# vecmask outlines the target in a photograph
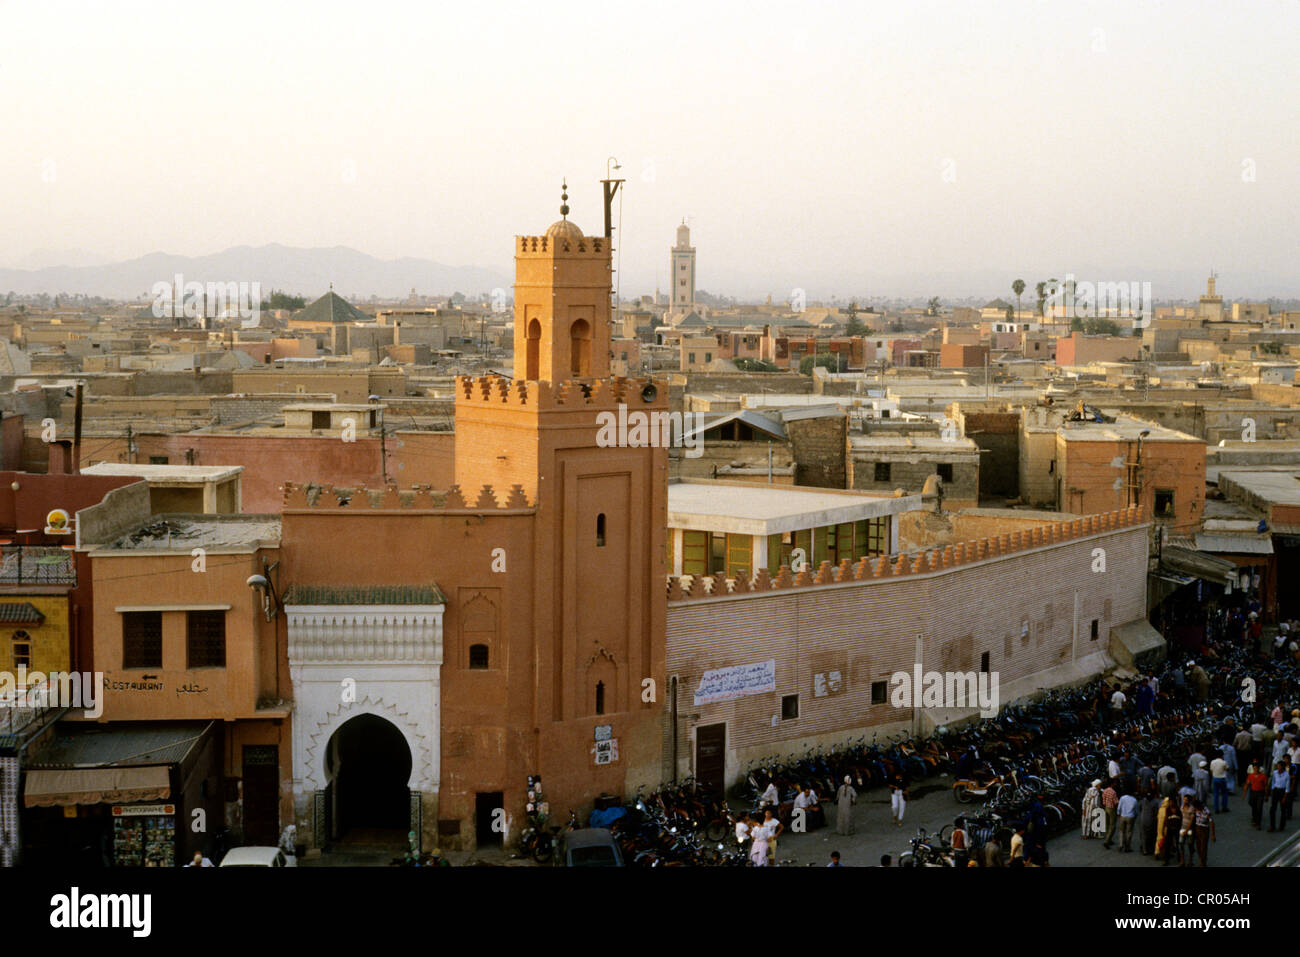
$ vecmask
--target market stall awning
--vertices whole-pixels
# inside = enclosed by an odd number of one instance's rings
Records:
[[[1238,566],[1233,562],[1213,556],[1207,553],[1174,545],[1165,545],[1162,549],[1160,559],[1160,572],[1202,579],[1214,583],[1235,583],[1239,572]]]
[[[168,766],[118,767],[61,769],[29,769],[26,773],[24,804],[28,807],[74,806],[83,804],[122,803],[165,800],[172,794]]]
[[[1222,554],[1248,554],[1267,555],[1275,553],[1272,542],[1268,536],[1203,533],[1197,533],[1194,538],[1197,549],[1202,552]]]

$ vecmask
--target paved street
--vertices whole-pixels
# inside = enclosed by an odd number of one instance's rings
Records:
[[[901,828],[892,823],[887,790],[877,788],[860,795],[854,811],[855,834],[846,837],[834,833],[834,803],[823,804],[830,826],[810,833],[796,834],[787,831],[779,840],[779,857],[795,866],[825,866],[832,850],[838,850],[845,866],[876,866],[884,853],[892,854],[895,864],[920,826],[935,834],[961,813],[976,814],[982,809],[979,804],[962,805],[951,794],[951,776],[946,775],[916,785]],[[1230,813],[1215,815],[1218,840],[1210,845],[1208,866],[1252,866],[1271,849],[1294,835],[1299,824],[1293,818],[1284,834],[1267,833],[1267,807],[1261,831],[1251,828],[1249,806],[1238,794],[1230,800]],[[1123,854],[1116,849],[1104,850],[1101,839],[1083,840],[1077,828],[1048,841],[1051,866],[1161,867],[1140,852],[1136,834],[1133,853]]]

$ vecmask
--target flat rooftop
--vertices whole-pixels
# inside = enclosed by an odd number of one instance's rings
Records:
[[[296,403],[283,406],[281,411],[361,411],[374,410],[383,408],[383,402],[370,403]]]
[[[1218,478],[1221,488],[1226,483],[1237,486],[1264,502],[1277,505],[1300,505],[1300,467],[1295,467],[1288,470],[1248,470],[1223,468],[1218,471]]]
[[[243,470],[243,466],[209,466],[109,463],[100,463],[81,469],[82,474],[140,477],[156,484],[161,482],[172,483],[203,483],[222,480],[238,476]]]
[[[968,438],[958,438],[951,440],[930,436],[901,436],[877,434],[851,434],[849,438],[851,447],[886,452],[896,452],[901,454],[921,452],[930,453],[949,453],[978,454],[978,449],[974,441]]]
[[[261,547],[278,547],[281,536],[281,521],[279,516],[157,516],[111,542],[96,547],[92,550],[98,554],[108,551],[189,552],[196,547],[213,550],[248,551]]]
[[[668,486],[668,527],[673,528],[729,532],[734,534],[767,535],[888,516],[922,508],[921,495],[893,496],[746,483],[674,482]]]
[[[1142,437],[1144,442],[1191,442],[1206,444],[1199,437],[1143,421],[1118,419],[1112,423],[1082,422],[1066,422],[1055,429],[1065,441],[1137,441],[1143,431],[1149,431],[1148,435]]]

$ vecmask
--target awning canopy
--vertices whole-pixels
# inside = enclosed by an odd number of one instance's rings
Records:
[[[83,804],[122,803],[165,800],[172,795],[168,766],[133,766],[71,769],[29,769],[26,773],[24,804],[28,807],[74,806]]]
[[[1239,570],[1236,564],[1230,561],[1218,558],[1206,553],[1178,546],[1165,545],[1161,551],[1160,562],[1160,571],[1182,576],[1189,576],[1218,584],[1236,583]]]
[[[1267,555],[1275,553],[1272,542],[1268,536],[1203,533],[1197,533],[1194,537],[1197,550],[1208,553],[1227,554],[1246,554]]]

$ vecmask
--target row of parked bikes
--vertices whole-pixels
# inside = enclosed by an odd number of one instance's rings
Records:
[[[1179,765],[1194,744],[1208,740],[1224,715],[1232,712],[1245,727],[1278,700],[1293,698],[1300,682],[1295,663],[1264,661],[1249,650],[1224,645],[1215,657],[1200,660],[1209,680],[1209,692],[1202,698],[1173,661],[1158,673],[1161,694],[1154,713],[1116,718],[1107,707],[1112,686],[1101,679],[1077,688],[1050,691],[1033,701],[1011,703],[995,716],[957,729],[940,728],[928,739],[899,734],[883,742],[864,735],[835,747],[809,749],[802,756],[761,760],[750,764],[730,796],[759,812],[759,798],[775,785],[779,806],[787,806],[803,787],[830,801],[846,775],[859,792],[897,780],[908,784],[951,773],[953,794],[960,803],[980,806],[965,817],[970,852],[978,852],[989,839],[1007,848],[1016,825],[1037,814],[1049,837],[1078,825],[1083,792],[1126,749],[1149,763]],[[689,779],[645,794],[640,788],[607,825],[620,843],[625,862],[632,866],[744,866],[747,858],[732,836],[735,821],[724,795]],[[950,825],[933,836],[922,830],[899,860],[902,866],[946,866],[953,861]],[[541,862],[549,861],[563,830],[581,826],[573,812],[564,828],[535,825],[526,830],[520,850]]]
[[[995,840],[1006,850],[1015,827],[1028,819],[1033,803],[1038,800],[1047,837],[1079,826],[1082,797],[1091,780],[1104,776],[1109,763],[1126,749],[1151,766],[1168,765],[1181,770],[1190,751],[1207,743],[1229,714],[1239,729],[1265,717],[1275,703],[1296,700],[1300,672],[1293,663],[1265,661],[1248,649],[1226,646],[1199,662],[1209,679],[1207,693],[1200,697],[1176,664],[1168,662],[1157,676],[1163,695],[1157,713],[1100,721],[1073,737],[1051,738],[1037,749],[1019,753],[1000,746],[1008,738],[986,742],[993,754],[979,763],[977,772],[954,782],[956,797],[963,802],[983,801],[983,811],[966,817],[967,854],[978,854],[988,840]],[[952,845],[953,824],[933,835],[920,828],[899,861],[902,866],[950,867],[961,858]],[[1096,689],[1089,688],[1080,693],[1085,698]]]

